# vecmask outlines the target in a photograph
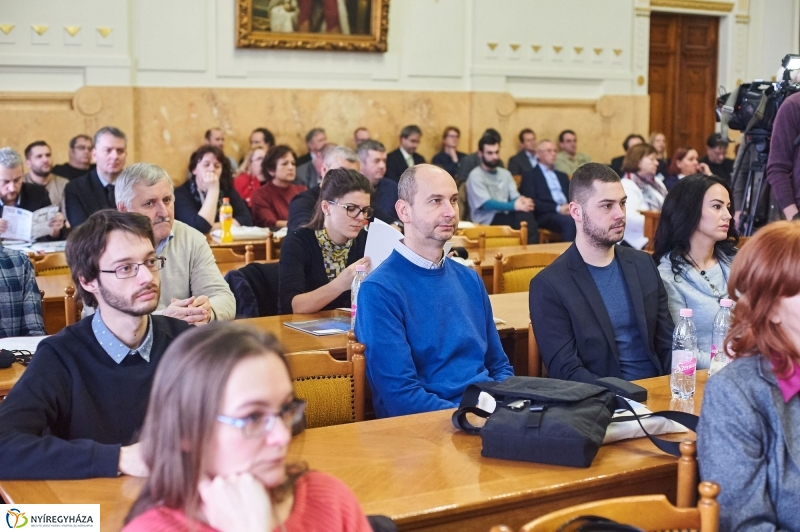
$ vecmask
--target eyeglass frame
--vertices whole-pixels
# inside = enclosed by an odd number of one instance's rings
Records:
[[[370,206],[362,208],[357,205],[351,204],[341,204],[335,201],[327,200],[328,204],[339,206],[345,209],[347,216],[353,219],[357,219],[359,215],[364,214],[364,219],[367,219],[374,215],[374,209]],[[352,212],[358,211],[353,217],[350,214],[352,208]]]
[[[242,418],[233,417],[220,414],[216,418],[217,421],[241,430],[244,436],[248,438],[255,438],[262,437],[272,432],[275,427],[278,418],[281,418],[287,428],[291,431],[294,426],[301,422],[304,416],[307,405],[306,401],[295,398],[288,403],[282,406],[280,410],[276,413],[268,413],[262,414],[262,422],[259,426],[250,416]],[[257,428],[248,429],[248,426]],[[251,431],[258,429],[255,433]],[[252,433],[247,433],[249,429]]]
[[[99,270],[100,273],[114,273],[117,278],[122,280],[136,277],[138,275],[139,267],[143,265],[151,272],[159,271],[164,268],[167,258],[162,256],[157,256],[140,263],[130,263],[122,264],[113,270]],[[132,274],[125,277],[120,277],[118,270],[121,268],[128,267],[133,265],[133,270]],[[145,265],[149,260],[154,260],[156,261],[154,265],[159,265],[154,270]]]

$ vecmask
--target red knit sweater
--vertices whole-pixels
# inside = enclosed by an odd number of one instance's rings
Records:
[[[305,186],[292,184],[285,188],[278,187],[268,180],[260,187],[253,192],[250,205],[255,225],[261,227],[275,227],[278,220],[288,220],[289,203],[294,196],[307,189]]]
[[[371,532],[372,530],[354,495],[346,485],[334,477],[318,472],[311,471],[301,476],[296,483],[292,510],[284,525],[286,532]],[[123,532],[205,532],[216,532],[209,525],[195,521],[192,523],[182,511],[161,506],[152,508],[139,516],[123,528]],[[275,527],[274,532],[280,532],[280,527]]]

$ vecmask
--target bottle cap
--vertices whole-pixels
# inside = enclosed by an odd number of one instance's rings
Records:
[[[686,317],[690,318],[694,315],[692,309],[684,308],[685,309],[680,309],[680,316],[682,317]]]
[[[723,307],[727,308],[731,308],[734,302],[730,299],[725,298],[720,300],[720,306]]]
[[[227,197],[223,197],[223,203],[229,203],[229,198]]]
[[[356,271],[359,272],[365,272],[366,270],[366,265],[357,265],[356,267]]]

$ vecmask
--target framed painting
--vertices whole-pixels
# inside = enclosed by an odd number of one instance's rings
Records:
[[[387,48],[388,16],[389,0],[237,0],[237,48],[276,48],[300,50],[335,50],[377,52],[385,52]]]

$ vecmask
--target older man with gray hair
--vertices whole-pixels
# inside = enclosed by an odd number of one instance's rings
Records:
[[[375,191],[371,198],[371,205],[375,211],[374,217],[390,224],[402,225],[399,221],[395,207],[398,197],[398,187],[397,182],[385,179],[387,154],[384,145],[379,141],[368,139],[358,144],[357,153],[361,163],[361,173],[369,180]]]
[[[290,201],[288,218],[287,223],[288,231],[292,232],[309,223],[312,217],[320,195],[321,180],[316,186],[298,194]],[[329,170],[340,168],[355,170],[360,170],[359,158],[353,150],[344,146],[334,145],[324,146],[320,154],[322,161],[320,175],[324,177]]]
[[[172,182],[165,170],[153,164],[137,163],[126,168],[117,178],[115,192],[117,209],[124,212],[135,212],[150,217],[157,246],[156,253],[166,258],[166,263],[161,271],[161,291],[157,312],[195,324],[206,323],[211,320],[232,320],[235,316],[235,299],[228,285],[223,278],[204,235],[184,223],[174,219],[174,190]]]

